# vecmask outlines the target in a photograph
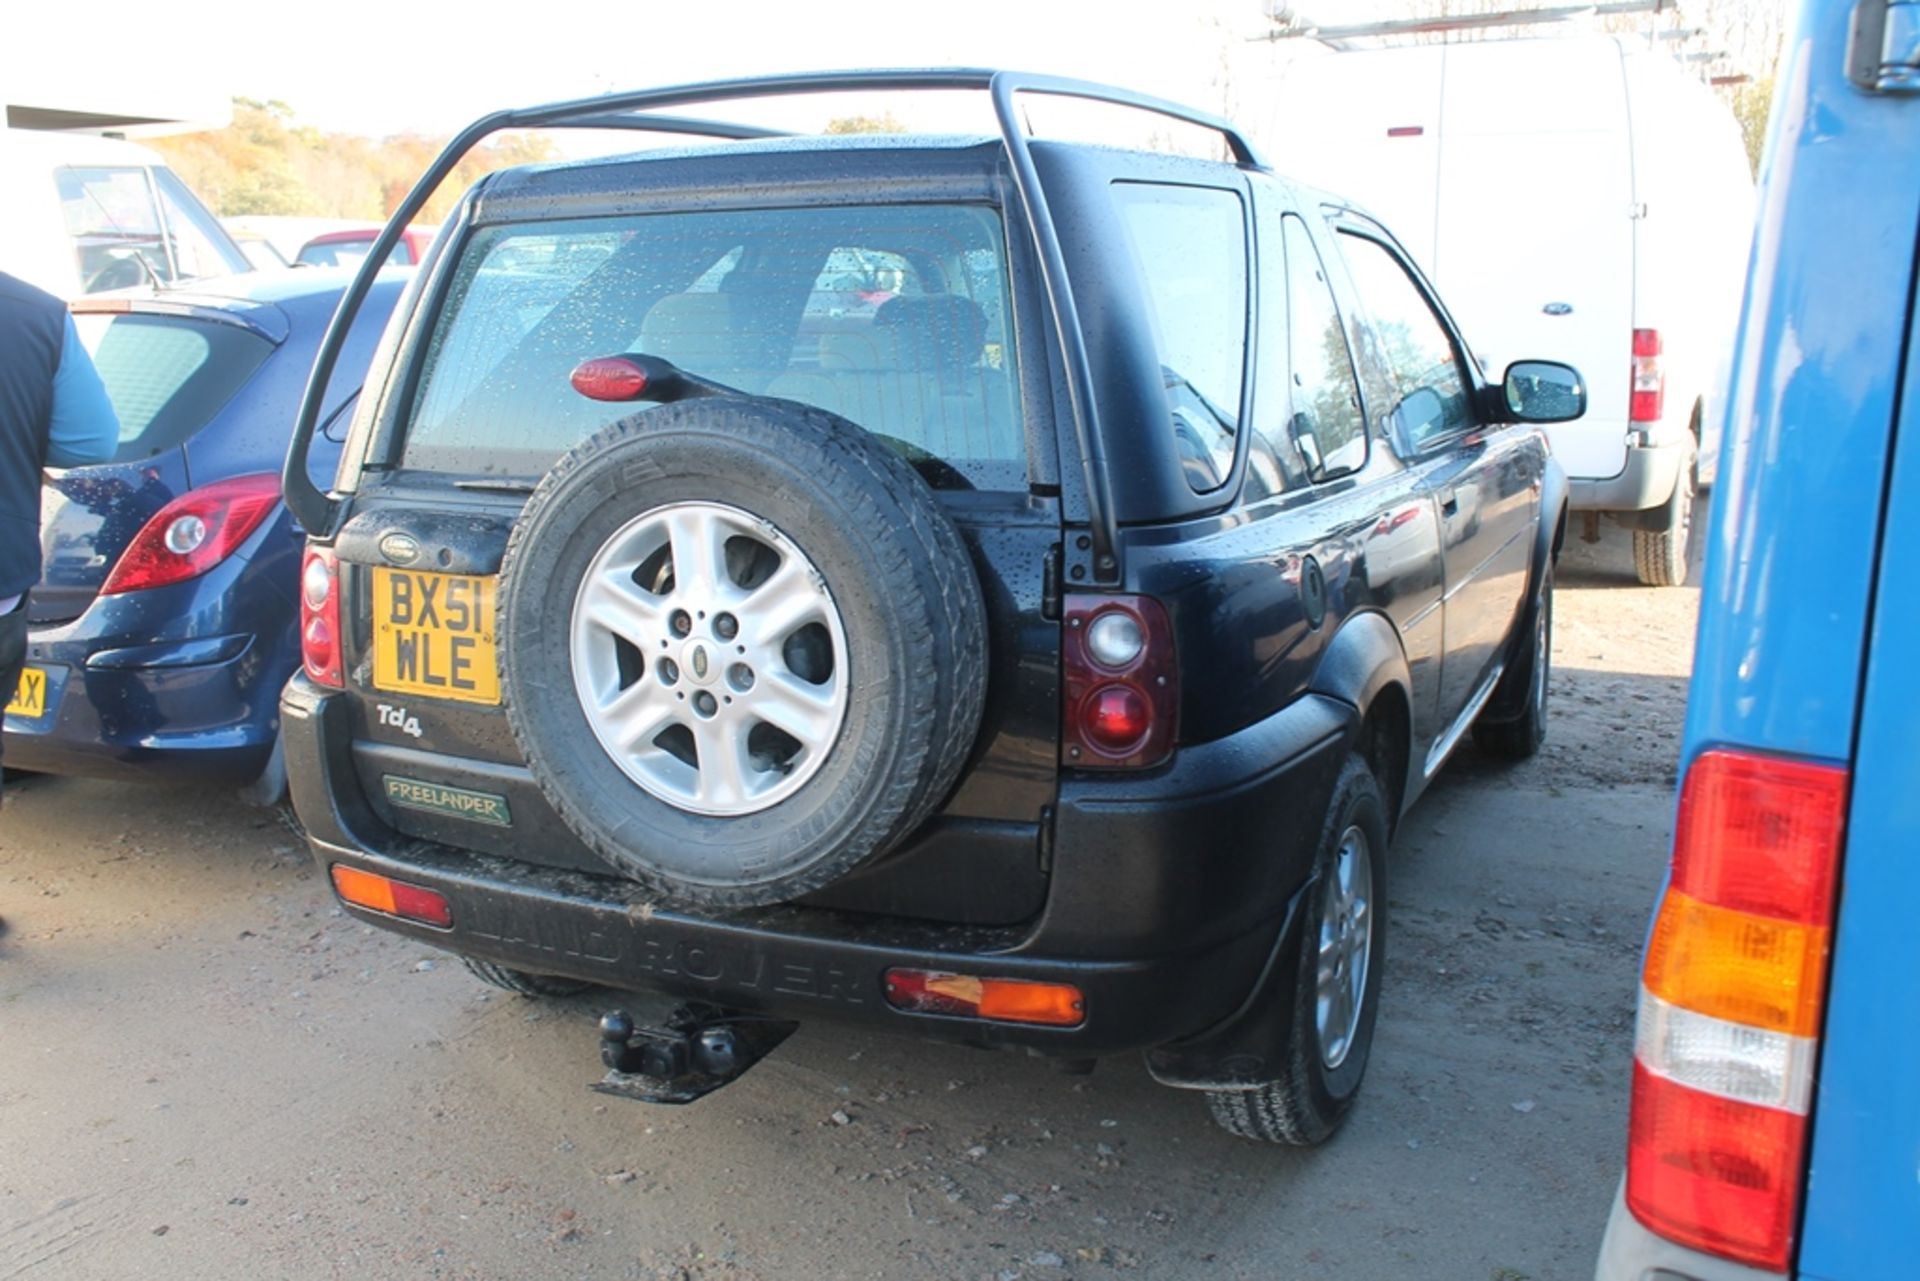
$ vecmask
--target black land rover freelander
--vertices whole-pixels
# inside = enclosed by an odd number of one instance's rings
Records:
[[[603,1019],[609,1090],[687,1099],[730,1079],[810,1014],[1078,1061],[1141,1049],[1160,1081],[1206,1092],[1222,1125],[1250,1137],[1311,1144],[1332,1132],[1360,1086],[1378,1001],[1392,829],[1467,730],[1497,754],[1529,755],[1543,738],[1552,581],[1567,486],[1533,425],[1579,415],[1586,393],[1572,369],[1525,361],[1488,386],[1434,293],[1386,231],[1355,208],[1272,175],[1230,124],[1115,89],[1008,73],[922,70],[795,77],[633,93],[487,117],[454,143],[388,225],[389,242],[468,146],[498,127],[595,125],[717,135],[698,147],[496,172],[466,194],[375,358],[332,494],[307,484],[308,405],[286,469],[289,502],[311,532],[302,583],[305,668],[284,694],[285,754],[297,809],[339,896],[361,919],[464,955],[483,978],[531,994],[599,985],[688,1001],[665,1020]],[[836,89],[987,92],[999,136],[766,137],[762,130],[654,114],[690,103]],[[1203,160],[1030,138],[1014,101],[1023,93],[1085,98],[1215,131],[1229,159]]]

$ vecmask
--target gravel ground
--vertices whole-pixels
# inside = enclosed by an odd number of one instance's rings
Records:
[[[451,959],[345,919],[287,827],[216,792],[37,778],[11,792],[0,830],[0,1278],[45,1278],[775,1278],[1422,1278],[1521,1281],[1587,1277],[1621,1162],[1637,949],[1664,858],[1697,592],[1637,588],[1621,532],[1594,548],[1572,543],[1560,571],[1549,747],[1532,763],[1504,768],[1465,749],[1408,819],[1393,851],[1387,988],[1366,1092],[1344,1132],[1318,1152],[1267,1149],[1217,1132],[1201,1099],[1154,1086],[1137,1060],[1108,1060],[1091,1078],[1064,1077],[1042,1062],[810,1024],[738,1084],[688,1109],[649,1108],[589,1093],[598,1071],[592,1022],[607,998],[533,1002],[485,989]]]

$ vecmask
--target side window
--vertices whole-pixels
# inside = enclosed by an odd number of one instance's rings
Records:
[[[1397,257],[1382,244],[1364,236],[1343,232],[1341,237],[1355,285],[1373,323],[1370,341],[1375,345],[1374,358],[1389,380],[1387,408],[1406,441],[1416,450],[1474,425],[1471,401],[1451,337]]]
[[[183,278],[207,277],[247,269],[246,261],[237,254],[228,237],[189,189],[169,169],[154,169],[153,177],[172,242],[172,250],[179,276]]]
[[[1227,480],[1233,465],[1246,359],[1248,262],[1242,201],[1235,193],[1219,189],[1140,183],[1115,183],[1113,193],[1132,242],[1147,289],[1172,427],[1186,480],[1197,493],[1215,489]]]
[[[55,172],[65,223],[73,242],[85,293],[139,286],[151,280],[167,282],[175,278],[165,253],[160,216],[146,172],[138,167],[64,167]]]
[[[1302,220],[1290,214],[1283,219],[1288,285],[1288,331],[1291,396],[1284,428],[1290,444],[1304,460],[1311,480],[1325,480],[1358,470],[1367,460],[1368,437],[1351,354],[1323,263]]]

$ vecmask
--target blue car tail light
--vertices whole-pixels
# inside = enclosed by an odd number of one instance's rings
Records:
[[[228,478],[175,497],[150,518],[125,549],[99,590],[103,596],[171,585],[205,574],[233,554],[273,511],[280,498],[280,478],[269,473]]]

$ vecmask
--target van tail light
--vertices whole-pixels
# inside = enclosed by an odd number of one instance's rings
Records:
[[[1077,594],[1066,597],[1063,649],[1064,695],[1063,763],[1079,768],[1138,768],[1158,764],[1171,754],[1175,738],[1178,688],[1173,638],[1166,610],[1158,601],[1146,596]]]
[[[229,478],[183,494],[164,505],[143,526],[122,553],[99,590],[102,596],[167,586],[205,574],[227,559],[271,515],[281,496],[278,475],[260,474]]]
[[[1659,331],[1654,329],[1634,329],[1632,336],[1632,367],[1630,421],[1635,424],[1656,423],[1662,419],[1664,411],[1664,371],[1662,362],[1663,344]]]
[[[1848,783],[1843,767],[1715,749],[1694,760],[1682,789],[1669,881],[1648,944],[1637,1024],[1627,1171],[1627,1204],[1642,1224],[1673,1241],[1756,1267],[1783,1272],[1790,1262],[1798,1214]]]
[[[337,689],[344,688],[341,641],[339,580],[337,559],[332,549],[309,546],[304,557],[300,587],[301,637],[304,670],[310,679],[321,685]]]

